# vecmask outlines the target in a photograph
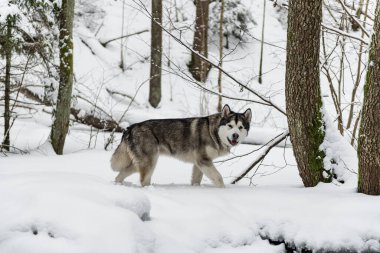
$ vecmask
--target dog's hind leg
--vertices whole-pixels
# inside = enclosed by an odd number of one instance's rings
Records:
[[[131,165],[132,162],[130,157],[128,153],[128,146],[126,142],[124,141],[122,141],[117,148],[113,154],[111,158],[111,168],[115,171],[121,172],[121,171],[126,169],[127,167]]]
[[[191,185],[200,185],[203,175],[203,174],[197,165],[194,164],[193,167],[191,182]]]
[[[136,172],[137,172],[137,171],[133,165],[132,163],[130,166],[126,168],[121,170],[115,179],[115,183],[122,183],[126,177],[127,177]]]
[[[158,158],[158,154],[154,155],[152,155],[151,159],[146,161],[142,164],[139,164],[140,180],[141,185],[142,187],[147,186],[151,184],[151,178],[153,174]]]

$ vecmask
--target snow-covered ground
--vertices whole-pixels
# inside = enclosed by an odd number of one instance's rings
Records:
[[[237,185],[229,185],[224,189],[214,188],[205,177],[201,187],[189,186],[192,165],[180,162],[167,157],[160,158],[153,177],[153,186],[140,188],[138,174],[130,176],[124,185],[114,185],[113,180],[116,175],[110,168],[109,160],[117,142],[110,151],[104,151],[103,146],[109,134],[103,133],[92,136],[89,128],[78,124],[72,126],[66,143],[64,156],[56,156],[45,142],[50,130],[47,116],[41,112],[39,120],[23,119],[16,121],[14,128],[14,145],[31,151],[29,155],[12,154],[0,158],[0,201],[2,205],[0,212],[0,252],[79,252],[165,252],[286,252],[284,244],[274,245],[269,243],[286,241],[288,247],[306,248],[327,251],[344,249],[353,252],[380,252],[380,198],[356,193],[356,174],[347,170],[344,174],[346,183],[321,184],[314,188],[305,189],[302,184],[290,146],[274,148],[257,171],[253,171]],[[254,145],[242,145],[233,150],[231,156],[217,160],[216,165],[227,183],[237,176],[261,151],[242,157],[235,157],[260,148]],[[356,166],[355,152],[346,147],[344,159],[352,169]],[[252,128],[251,136],[259,135],[260,139],[271,139],[273,132]],[[330,145],[332,155],[340,154],[336,150],[344,150],[340,142]],[[120,141],[119,133],[115,138]]]
[[[314,188],[303,188],[290,148],[275,148],[266,159],[263,166],[247,180],[237,185],[229,185],[224,189],[215,188],[205,179],[200,187],[189,186],[192,165],[161,156],[154,174],[152,186],[140,188],[137,175],[130,176],[124,185],[114,185],[113,180],[116,175],[110,168],[109,160],[112,153],[101,149],[79,150],[78,140],[85,142],[83,131],[73,130],[69,136],[67,153],[62,156],[54,156],[46,144],[26,155],[12,155],[0,159],[0,201],[2,205],[0,212],[0,252],[163,252],[285,252],[285,244],[273,245],[268,241],[286,241],[289,246],[319,250],[338,250],[380,252],[380,197],[367,196],[357,193],[354,180],[341,184],[321,184]],[[231,162],[217,163],[217,167],[227,183],[255,156],[251,155]],[[242,145],[234,150],[234,154],[243,154],[258,147],[250,145]]]
[[[356,193],[357,163],[355,150],[337,132],[334,125],[336,117],[326,81],[322,76],[322,87],[327,125],[326,140],[323,144],[327,154],[325,165],[333,168],[344,183],[321,184],[314,188],[305,189],[299,176],[289,139],[272,150],[257,170],[253,170],[237,185],[228,184],[263,151],[257,145],[242,145],[233,150],[231,156],[218,159],[215,164],[227,184],[225,189],[214,188],[205,177],[200,187],[189,186],[192,165],[180,162],[167,157],[160,158],[150,187],[140,188],[138,174],[130,176],[124,185],[115,185],[113,181],[116,174],[110,169],[109,160],[121,137],[118,133],[109,151],[102,149],[110,134],[76,123],[71,124],[63,156],[56,156],[46,142],[50,131],[52,107],[34,104],[33,109],[16,108],[18,116],[11,130],[11,144],[29,154],[9,154],[0,157],[0,253],[37,252],[90,253],[99,252],[153,252],[164,253],[285,252],[293,247],[300,251],[305,248],[317,251],[380,252],[380,198]],[[75,78],[73,107],[82,110],[81,114],[91,114],[120,122],[123,127],[150,118],[191,117],[215,112],[217,97],[202,92],[189,76],[186,65],[190,58],[189,52],[165,33],[163,37],[164,51],[162,89],[162,101],[156,110],[148,105],[150,36],[148,31],[123,40],[124,72],[120,67],[120,39],[103,46],[101,42],[120,36],[123,1],[105,0],[77,0],[76,5],[76,18],[74,32],[74,54]],[[257,24],[252,26],[247,40],[235,49],[233,40],[222,67],[245,84],[266,96],[285,109],[284,87],[286,32],[286,12],[267,4],[265,41],[263,85],[258,83],[259,54],[263,5],[261,1],[242,0]],[[248,142],[262,145],[285,130],[287,126],[286,118],[272,108],[257,104],[224,99],[235,110],[239,111],[249,107],[254,111]],[[164,25],[188,44],[192,44],[194,12],[193,1],[165,0]],[[138,5],[139,1],[125,1],[125,14],[124,35],[150,28],[150,22]],[[232,81],[223,76],[223,93],[233,97],[258,99]],[[210,35],[209,59],[218,62],[218,37]],[[216,90],[217,70],[211,69],[205,88]],[[25,83],[34,92],[41,95],[45,92],[42,85],[26,78]],[[349,101],[352,84],[347,80],[342,100]],[[335,46],[335,36],[328,37],[328,49]],[[132,104],[130,98],[112,92],[119,92],[135,98]],[[323,20],[327,25],[334,26],[328,17]],[[20,95],[19,99],[28,103],[32,101]],[[349,47],[357,47],[357,42],[350,41]],[[356,55],[348,54],[349,60],[356,60]],[[339,63],[336,51],[333,59]],[[149,7],[151,1],[143,1]],[[349,74],[345,80],[353,78]]]

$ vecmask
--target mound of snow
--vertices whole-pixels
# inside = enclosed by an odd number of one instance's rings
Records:
[[[0,201],[2,205],[0,212],[0,253],[35,252],[81,252],[151,252],[154,245],[154,237],[150,231],[141,219],[149,218],[150,203],[143,193],[139,192],[135,189],[114,185],[110,182],[96,176],[71,171],[58,171],[53,167],[50,171],[32,170],[25,165],[26,169],[2,168],[0,179]]]
[[[333,123],[325,108],[322,108],[322,112],[323,118],[325,125],[325,138],[320,148],[323,149],[326,155],[323,160],[325,169],[332,171],[338,181],[347,183],[356,184],[357,180],[358,162],[356,152],[354,149],[342,135],[340,135]]]

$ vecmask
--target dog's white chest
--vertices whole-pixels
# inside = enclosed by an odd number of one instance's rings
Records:
[[[206,153],[209,158],[214,159],[218,157],[223,156],[227,154],[228,154],[228,152],[222,151],[220,151],[211,146],[206,146]]]

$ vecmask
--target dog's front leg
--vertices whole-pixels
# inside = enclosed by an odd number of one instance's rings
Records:
[[[225,187],[222,176],[221,175],[216,169],[212,161],[212,160],[207,159],[203,159],[199,161],[198,162],[196,165],[200,170],[203,173],[210,179],[215,186],[220,187],[220,188]]]
[[[194,164],[193,168],[191,181],[191,185],[200,185],[203,175],[202,171],[200,170],[198,166]]]

